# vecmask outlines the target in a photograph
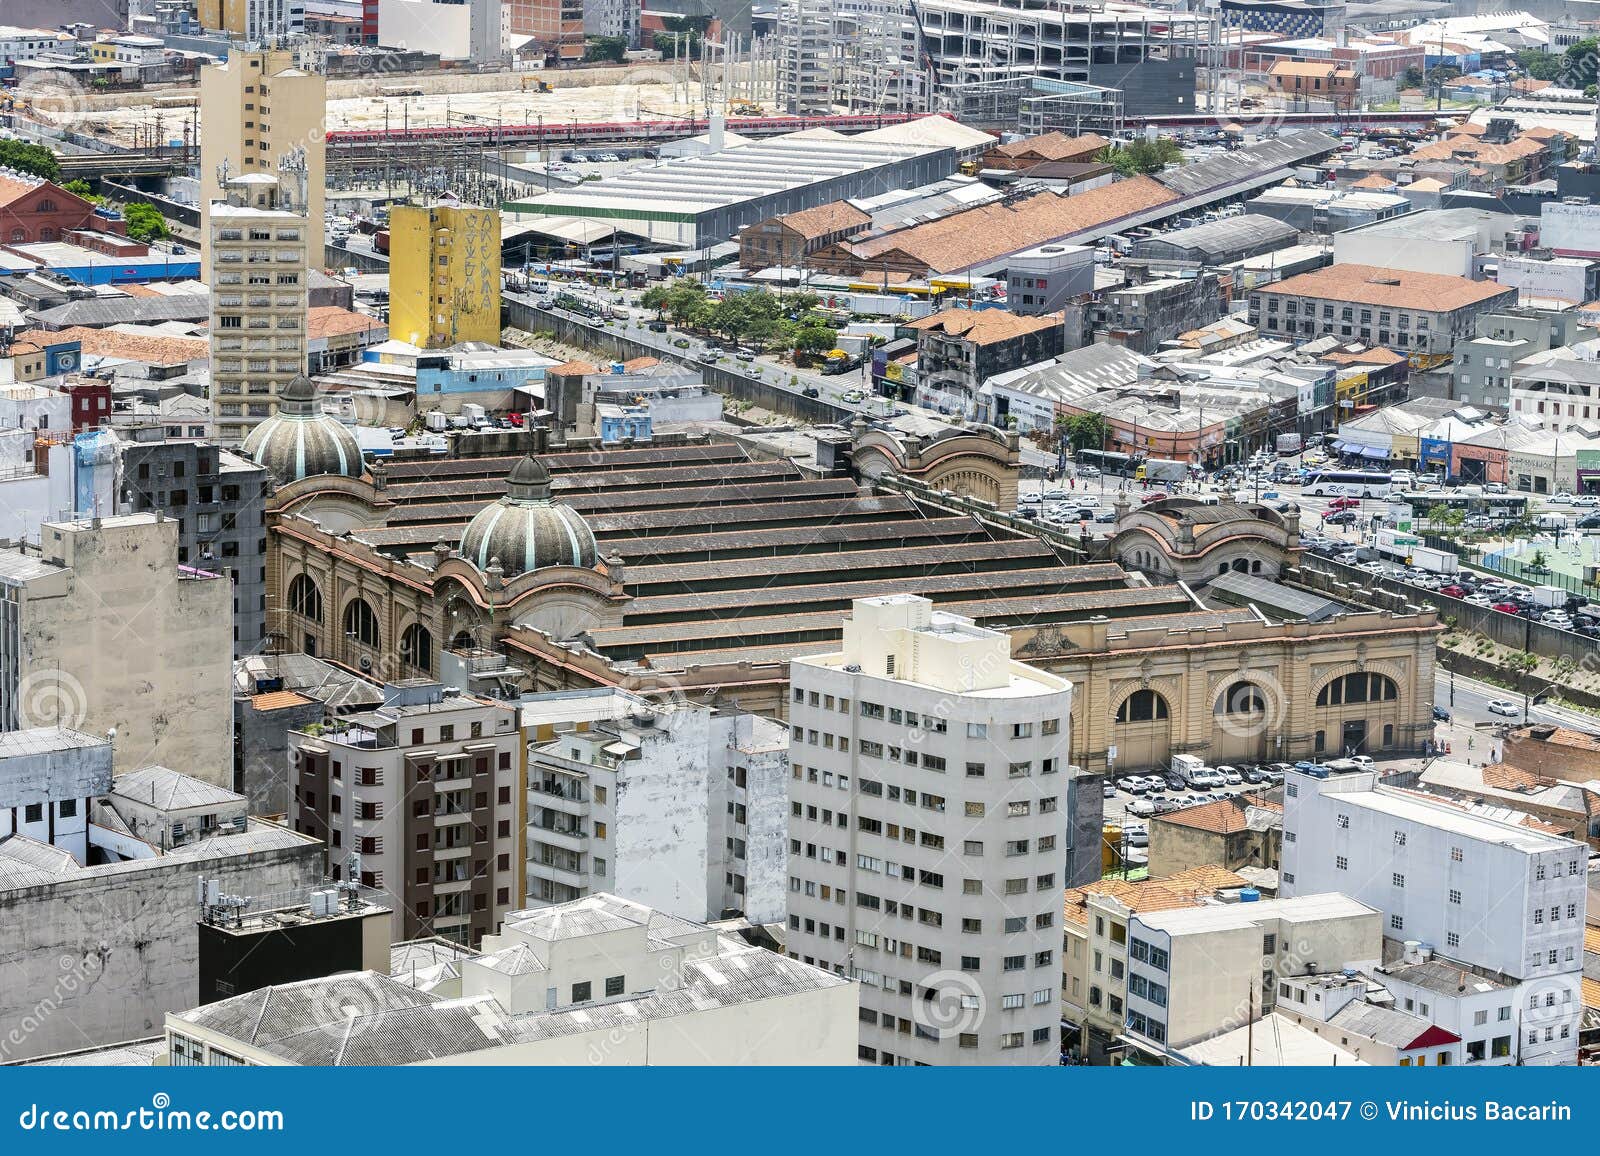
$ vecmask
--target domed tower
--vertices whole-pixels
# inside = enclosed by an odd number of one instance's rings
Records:
[[[298,375],[279,396],[277,413],[254,427],[243,441],[241,448],[243,454],[265,468],[279,486],[323,474],[360,478],[364,471],[362,453],[354,434],[334,417],[322,413],[316,402],[315,388],[307,378]]]
[[[599,557],[594,535],[582,518],[568,506],[552,502],[550,478],[545,466],[530,455],[517,464],[508,476],[506,496],[479,511],[464,530],[460,546],[460,555],[486,573],[497,561],[506,580],[528,571],[554,566],[595,568]]]

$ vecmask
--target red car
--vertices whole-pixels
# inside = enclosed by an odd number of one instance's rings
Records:
[[[1335,499],[1329,503],[1329,509],[1335,511],[1358,508],[1360,505],[1360,500],[1355,498],[1347,497],[1341,497]]]
[[[1510,602],[1502,602],[1493,604],[1492,609],[1499,612],[1511,614],[1520,614],[1520,608],[1516,603]]]
[[[1142,504],[1147,504],[1170,496],[1163,492],[1152,492],[1142,496],[1140,500]]]
[[[1457,585],[1452,584],[1440,588],[1439,593],[1449,597],[1458,598],[1464,597],[1466,593],[1465,589]]]

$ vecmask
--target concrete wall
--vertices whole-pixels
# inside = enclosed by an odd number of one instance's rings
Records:
[[[713,797],[720,815],[725,814],[722,765],[712,766],[707,758],[709,711],[686,710],[673,713],[669,731],[645,731],[640,734],[646,741],[642,758],[619,765],[616,784],[614,848],[615,893],[629,900],[691,920],[714,918],[721,912],[709,910],[715,893],[720,908],[722,841],[718,837],[715,855],[709,846]],[[708,883],[712,866],[718,868],[715,892]]]
[[[152,1036],[160,1033],[164,1014],[195,1005],[198,990],[197,881],[202,877],[220,879],[224,893],[260,896],[310,889],[322,877],[322,844],[309,838],[303,845],[212,860],[197,858],[165,858],[96,869],[62,882],[0,892],[0,925],[6,929],[5,982],[0,985],[0,1062]]]
[[[20,682],[38,696],[53,688],[56,718],[34,719],[33,725],[57,721],[97,735],[115,728],[114,755],[118,769],[129,771],[157,763],[221,786],[232,785],[231,715],[232,585],[226,577],[184,578],[177,569],[177,522],[140,515],[105,521],[98,530],[78,522],[72,530],[48,523],[43,530],[44,557],[58,558],[71,569],[71,589],[58,597],[34,598],[32,588],[19,620]]]

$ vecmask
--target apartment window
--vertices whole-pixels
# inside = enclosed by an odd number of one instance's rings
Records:
[[[1335,865],[1337,870],[1348,870],[1348,860],[1346,856],[1336,856]]]
[[[1463,851],[1461,847],[1452,847],[1450,851],[1450,857],[1453,862],[1460,862],[1463,860]]]
[[[605,985],[605,993],[607,997],[613,997],[623,995],[625,988],[625,976],[614,976],[606,978]]]
[[[1404,925],[1402,916],[1395,914],[1391,914],[1389,922],[1390,928],[1394,930],[1402,930]]]
[[[1457,889],[1451,889],[1448,893],[1448,898],[1450,903],[1456,905],[1460,905],[1461,901],[1461,892]]]
[[[587,981],[573,983],[571,990],[572,1002],[577,1003],[589,1002],[591,998],[591,984]]]
[[[1392,886],[1399,888],[1404,888],[1405,884],[1405,878],[1403,874],[1397,873],[1392,873]]]

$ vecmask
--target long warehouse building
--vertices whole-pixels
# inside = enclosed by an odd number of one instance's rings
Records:
[[[686,157],[507,205],[506,213],[598,219],[652,242],[682,249],[701,249],[730,239],[744,227],[769,218],[839,200],[878,195],[895,189],[919,187],[951,175],[976,138],[993,139],[940,117],[848,137],[826,130],[811,130],[694,157]]]

